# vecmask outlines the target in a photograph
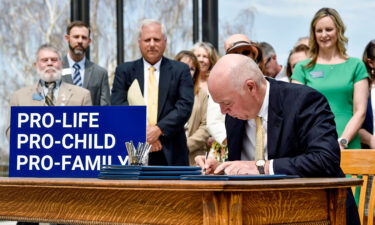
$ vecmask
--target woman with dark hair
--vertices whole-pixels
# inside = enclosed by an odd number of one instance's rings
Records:
[[[347,56],[345,46],[349,40],[344,36],[345,28],[344,23],[336,10],[331,8],[321,8],[315,15],[311,23],[310,30],[310,39],[309,43],[310,51],[310,58],[297,64],[292,75],[292,82],[304,84],[316,89],[326,97],[335,116],[336,127],[339,137],[338,141],[341,149],[347,148],[354,149],[360,149],[361,147],[358,131],[360,129],[365,117],[368,93],[368,76],[365,65],[360,59]]]
[[[298,62],[303,61],[309,58],[308,56],[309,48],[307,45],[303,44],[300,44],[296,46],[290,51],[290,53],[288,57],[286,69],[286,74],[289,79],[292,75],[295,66]]]
[[[187,144],[189,151],[189,164],[193,166],[195,163],[194,157],[198,155],[204,155],[208,151],[206,143],[209,136],[206,126],[207,104],[208,95],[206,91],[200,87],[200,68],[198,60],[192,51],[181,51],[176,55],[175,60],[180,61],[188,65],[191,73],[194,84],[194,102],[191,116],[185,126],[186,133],[187,137]]]
[[[365,48],[363,55],[363,61],[365,64],[370,77],[371,84],[370,85],[370,95],[369,95],[367,108],[366,117],[362,127],[359,131],[363,148],[375,149],[374,123],[374,117],[373,113],[375,112],[374,106],[375,108],[375,39],[370,41]]]

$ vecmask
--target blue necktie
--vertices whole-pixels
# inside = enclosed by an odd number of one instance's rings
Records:
[[[73,79],[74,86],[75,85],[82,87],[82,81],[80,73],[80,67],[78,63],[75,63],[73,66],[74,70]]]

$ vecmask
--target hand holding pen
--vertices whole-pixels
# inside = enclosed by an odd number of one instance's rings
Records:
[[[206,173],[206,169],[204,166],[202,169],[202,174],[205,175]],[[209,155],[208,150],[205,155],[205,163],[207,161],[208,155],[208,153]]]
[[[201,155],[202,156],[196,156],[195,158],[196,164],[202,168],[202,173],[203,175],[208,174],[213,174],[216,168],[219,164],[219,162],[215,159],[214,158],[209,156],[207,152],[205,156]]]

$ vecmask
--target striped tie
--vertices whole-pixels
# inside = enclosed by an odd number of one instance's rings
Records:
[[[54,106],[54,96],[53,91],[54,93],[54,89],[56,86],[56,82],[45,82],[45,84],[48,89],[47,95],[45,97],[45,102],[47,105],[48,106]]]
[[[78,63],[76,63],[73,65],[74,71],[73,80],[73,84],[78,86],[82,87],[82,81],[80,73],[80,67]]]

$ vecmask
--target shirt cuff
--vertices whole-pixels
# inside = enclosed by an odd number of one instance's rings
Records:
[[[273,162],[275,161],[271,160],[270,159],[269,168],[269,173],[270,175],[274,175]]]

